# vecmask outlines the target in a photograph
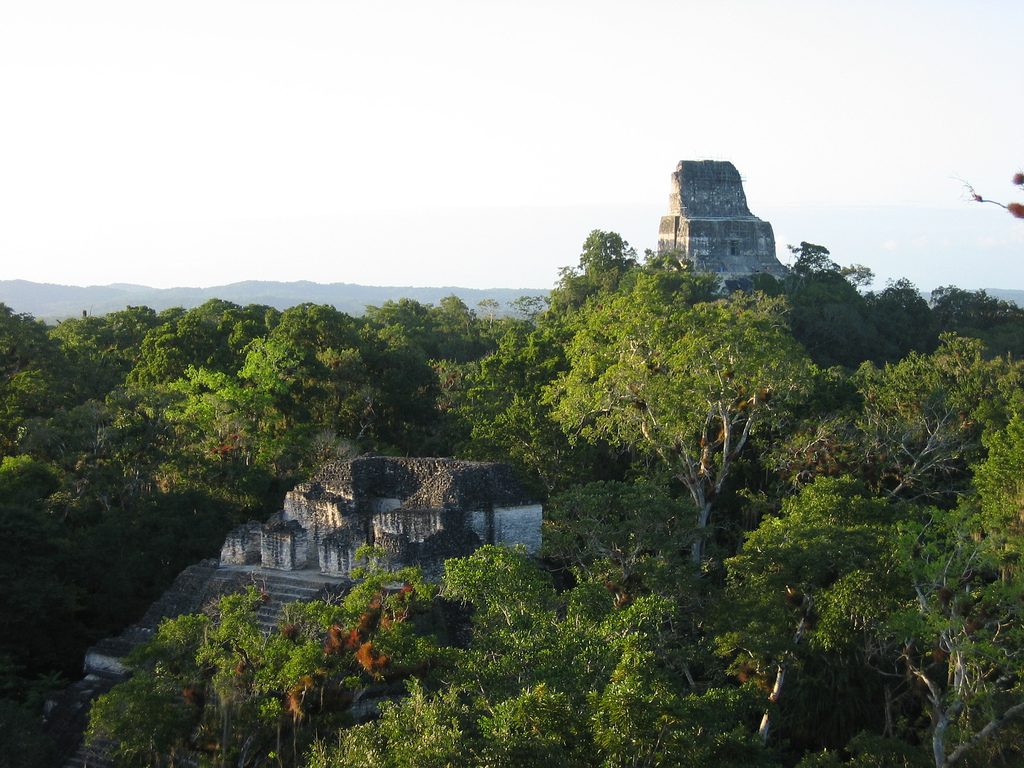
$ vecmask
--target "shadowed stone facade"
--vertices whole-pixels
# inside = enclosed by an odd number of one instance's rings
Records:
[[[771,224],[756,217],[748,209],[739,171],[730,162],[705,160],[701,161],[681,161],[673,174],[669,216],[661,218],[658,252],[678,252],[681,261],[689,261],[696,271],[717,273],[729,287],[744,287],[730,283],[746,280],[757,273],[766,273],[779,278],[785,277],[788,271],[777,259],[774,236]]]
[[[445,559],[468,555],[484,544],[523,544],[531,553],[540,550],[542,506],[528,498],[508,465],[495,463],[432,458],[420,459],[368,456],[328,464],[308,483],[302,483],[286,495],[283,509],[265,525],[251,522],[232,530],[223,546],[220,561],[222,565],[253,565],[284,570],[316,569],[328,575],[346,577],[357,564],[355,553],[363,544],[383,548],[393,566],[419,565],[429,578],[439,579]]]

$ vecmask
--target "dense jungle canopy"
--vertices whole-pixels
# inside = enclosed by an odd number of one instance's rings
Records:
[[[187,564],[216,555],[229,528],[278,510],[284,493],[328,460],[368,453],[505,461],[545,504],[544,557],[490,547],[449,564],[441,585],[373,559],[364,582],[341,603],[293,605],[277,635],[263,636],[254,620],[259,594],[231,595],[207,614],[175,618],[133,656],[133,679],[97,701],[90,730],[117,742],[122,765],[357,766],[867,766],[1024,765],[1024,368],[1024,310],[981,292],[944,286],[926,299],[906,280],[871,291],[866,269],[839,266],[824,247],[802,242],[788,279],[758,276],[747,291],[723,295],[716,280],[663,255],[640,257],[616,234],[594,231],[548,298],[468,307],[454,295],[434,306],[407,299],[370,308],[359,318],[313,303],[280,310],[213,300],[192,310],[135,308],[48,325],[0,306],[0,539],[0,766],[47,765],[46,735],[36,725],[43,697],[79,674],[85,647],[133,622]],[[386,684],[403,693],[374,721],[354,725],[348,711],[362,689]],[[461,606],[468,628],[457,638],[441,606]]]

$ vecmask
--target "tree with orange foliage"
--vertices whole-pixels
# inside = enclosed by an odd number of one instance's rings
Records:
[[[134,670],[133,678],[97,700],[91,712],[90,739],[105,738],[115,741],[114,756],[123,766],[197,764],[298,765],[307,744],[350,720],[349,707],[363,691],[427,673],[437,655],[436,641],[419,633],[411,617],[430,609],[437,588],[425,582],[417,568],[393,573],[373,564],[363,572],[364,579],[337,605],[317,601],[287,605],[278,631],[265,634],[256,614],[266,601],[257,587],[222,598],[211,615],[188,615],[164,621],[153,640],[135,651],[129,661]]]

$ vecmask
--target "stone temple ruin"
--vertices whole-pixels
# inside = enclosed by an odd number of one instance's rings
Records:
[[[348,590],[359,547],[366,543],[384,549],[391,567],[420,565],[428,579],[440,580],[445,559],[470,555],[484,544],[524,545],[531,554],[540,551],[542,506],[527,496],[509,466],[499,463],[469,462],[438,458],[414,459],[371,455],[327,464],[307,483],[300,484],[285,496],[284,507],[265,524],[253,521],[238,527],[226,538],[219,560],[207,560],[186,568],[141,620],[116,637],[105,638],[86,651],[85,678],[51,697],[47,705],[47,728],[60,752],[71,756],[67,765],[110,765],[104,744],[88,748],[82,740],[90,700],[129,676],[123,659],[131,649],[151,639],[163,619],[204,610],[217,598],[256,585],[269,598],[256,614],[264,633],[274,631],[286,603],[310,599],[333,600]],[[352,716],[367,719],[378,710],[370,696]]]
[[[673,175],[669,215],[661,218],[658,253],[677,252],[681,261],[688,261],[697,272],[717,273],[728,288],[741,288],[755,274],[766,273],[778,278],[786,277],[788,270],[777,260],[774,236],[771,224],[754,216],[748,209],[740,175],[732,162],[706,160],[679,162]]]
[[[484,544],[523,544],[532,554],[540,550],[542,506],[527,497],[511,468],[504,464],[433,458],[413,459],[372,455],[326,464],[310,482],[299,485],[285,496],[284,508],[264,524],[254,521],[238,527],[228,535],[220,555],[221,566],[253,565],[288,571],[315,569],[328,576],[347,577],[358,564],[355,554],[363,544],[383,548],[392,566],[420,565],[428,578],[439,579],[445,559],[468,555]]]

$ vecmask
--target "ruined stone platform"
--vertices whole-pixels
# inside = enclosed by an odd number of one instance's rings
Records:
[[[63,756],[65,768],[102,767],[112,765],[105,744],[87,748],[82,739],[88,720],[88,712],[91,701],[128,677],[129,671],[123,660],[135,647],[151,640],[163,619],[206,611],[222,597],[255,586],[271,598],[257,613],[262,630],[268,634],[276,629],[285,604],[315,600],[339,600],[355,583],[350,579],[330,576],[311,569],[285,572],[254,566],[220,566],[217,560],[210,559],[191,566],[182,571],[168,590],[151,606],[142,619],[117,637],[105,638],[87,650],[84,665],[85,678],[52,696],[47,703],[45,721],[46,731]]]

